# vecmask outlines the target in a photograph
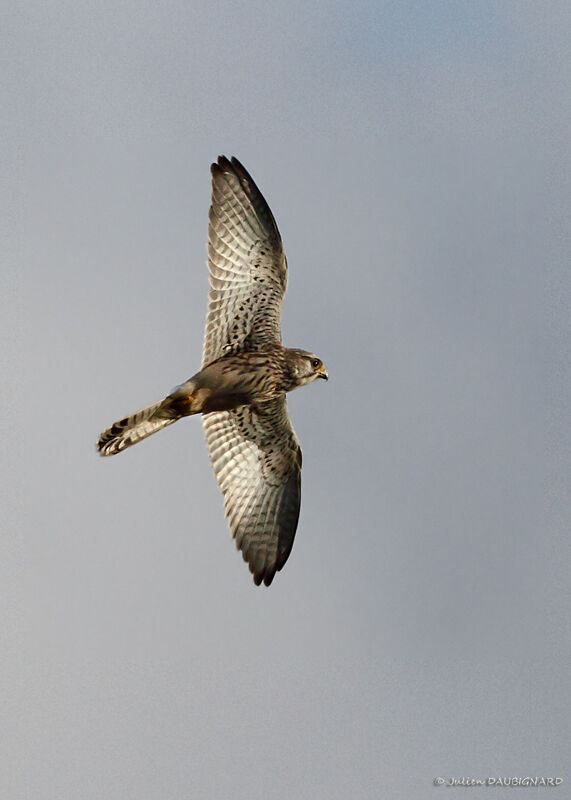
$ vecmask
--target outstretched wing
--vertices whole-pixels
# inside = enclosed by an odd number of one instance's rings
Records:
[[[301,491],[301,450],[288,416],[284,396],[252,406],[242,406],[234,410],[203,415],[203,424],[211,460],[218,483],[224,495],[226,516],[237,545],[248,563],[256,584],[264,583],[270,585],[276,572],[283,567],[291,551],[299,518]]]
[[[209,303],[203,353],[203,366],[228,353],[258,349],[281,341],[280,326],[282,301],[287,281],[287,264],[276,222],[268,205],[251,177],[237,159],[220,156],[212,167],[212,201],[209,217],[208,259],[210,279]]]

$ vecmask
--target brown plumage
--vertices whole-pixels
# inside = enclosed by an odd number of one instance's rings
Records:
[[[321,360],[310,352],[282,347],[280,330],[281,308],[287,280],[287,264],[278,229],[269,207],[249,174],[237,159],[221,157],[212,166],[212,203],[210,208],[208,254],[210,286],[202,369],[161,401],[115,423],[101,434],[97,446],[101,456],[113,455],[185,416],[201,413],[213,470],[224,496],[225,508],[233,536],[252,572],[256,584],[270,584],[276,572],[284,566],[292,547],[299,515],[300,495],[301,450],[287,413],[284,394],[317,378],[328,378]]]

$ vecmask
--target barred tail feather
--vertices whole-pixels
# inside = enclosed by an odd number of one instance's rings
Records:
[[[97,448],[101,456],[108,456],[116,454],[178,420],[181,415],[173,413],[168,399],[160,401],[114,423],[101,434],[97,443]]]

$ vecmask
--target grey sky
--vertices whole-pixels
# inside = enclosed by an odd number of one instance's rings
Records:
[[[226,798],[425,799],[450,791],[432,784],[434,777],[561,776],[570,784],[570,434],[571,58],[568,43],[571,15],[568,3],[210,2],[52,2],[9,3],[2,26],[7,115],[4,219],[9,263],[2,276],[5,355],[10,378],[2,486],[7,521],[0,578],[4,598],[0,794],[10,800]],[[188,419],[113,460],[99,459],[93,446],[99,431],[119,416],[159,398],[199,368],[207,289],[205,248],[211,162],[219,153],[239,156],[258,183],[278,219],[291,271],[284,311],[284,342],[319,353],[331,378],[290,395],[289,409],[304,452],[302,514],[292,557],[269,589],[256,588],[230,538],[198,420]]]

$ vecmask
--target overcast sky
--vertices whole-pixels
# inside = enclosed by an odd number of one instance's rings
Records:
[[[567,2],[272,2],[53,1],[8,3],[2,22],[5,127],[3,317],[7,381],[2,490],[6,520],[0,569],[2,615],[0,795],[8,800],[364,799],[423,800],[455,791],[432,785],[436,777],[561,777],[570,785],[570,437],[571,7]],[[238,156],[257,181],[278,221],[291,270],[284,311],[284,343],[319,353],[331,378],[289,395],[289,409],[304,452],[302,513],[292,556],[269,589],[256,587],[232,541],[197,419],[187,419],[114,459],[98,459],[93,446],[100,431],[115,419],[160,398],[199,369],[208,285],[205,252],[211,162],[221,153]]]

